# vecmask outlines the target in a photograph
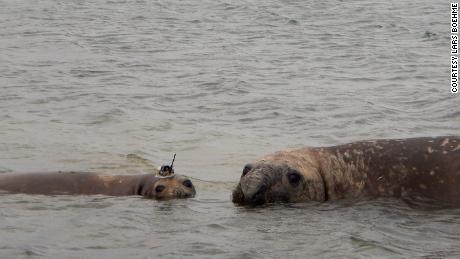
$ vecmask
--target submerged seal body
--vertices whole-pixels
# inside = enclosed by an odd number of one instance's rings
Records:
[[[195,194],[195,189],[191,181],[184,176],[176,175],[166,178],[159,178],[152,174],[128,175],[107,175],[84,172],[53,172],[49,173],[14,173],[0,174],[0,193],[16,193],[33,194],[56,195],[92,195],[99,194],[113,196],[140,195],[149,198],[157,199],[182,198],[193,197]]]
[[[361,141],[337,146],[309,148],[281,151],[265,157],[256,163],[246,165],[237,187],[233,191],[233,202],[241,204],[259,204],[280,201],[293,202],[316,201],[321,202],[349,198],[397,197],[408,200],[420,200],[431,203],[443,203],[455,206],[460,206],[460,137],[451,137],[421,138]]]

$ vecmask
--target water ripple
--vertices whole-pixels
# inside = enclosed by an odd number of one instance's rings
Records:
[[[338,144],[358,139],[446,135],[459,133],[457,99],[449,94],[446,62],[446,4],[425,0],[416,3],[396,1],[273,1],[182,0],[162,1],[100,1],[89,2],[44,0],[39,3],[20,1],[0,1],[0,137],[0,172],[20,171],[85,170],[119,173],[151,172],[153,167],[125,154],[135,154],[159,164],[169,160],[172,153],[178,153],[177,171],[191,176],[198,190],[197,198],[187,200],[160,202],[137,198],[65,197],[1,195],[0,254],[4,257],[182,257],[186,256],[236,258],[312,257],[353,258],[386,257],[458,257],[459,210],[432,211],[393,201],[323,204],[282,204],[258,208],[236,207],[229,202],[231,190],[241,174],[241,166],[267,153],[290,147]]]

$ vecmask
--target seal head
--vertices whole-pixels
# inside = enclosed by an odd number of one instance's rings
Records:
[[[276,161],[265,162],[263,160],[254,164],[247,164],[244,168],[239,183],[232,193],[232,202],[240,204],[247,204],[258,205],[266,203],[281,202],[325,201],[325,190],[323,180],[315,168],[311,167],[301,167],[291,164],[287,161],[282,162]]]
[[[190,179],[184,176],[175,174],[170,177],[164,178],[157,178],[156,181],[150,181],[146,184],[142,185],[139,189],[138,194],[143,196],[147,198],[159,199],[160,200],[178,198],[190,198],[195,196],[196,192],[195,188]]]

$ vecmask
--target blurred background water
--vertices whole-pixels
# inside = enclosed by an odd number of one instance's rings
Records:
[[[414,1],[374,1],[224,0],[116,1],[0,0],[0,171],[88,170],[115,174],[149,172],[151,167],[127,155],[135,154],[157,165],[171,161],[172,153],[177,153],[176,172],[193,177],[199,193],[195,199],[159,202],[132,197],[57,197],[14,195],[0,196],[0,255],[8,257],[185,257],[263,258],[270,257],[362,257],[460,257],[460,210],[429,211],[416,210],[401,202],[388,200],[350,204],[292,204],[254,208],[235,207],[230,201],[230,191],[237,181],[244,164],[270,152],[289,147],[332,145],[361,139],[427,136],[458,134],[460,127],[459,97],[450,94],[449,78],[450,2],[428,0]]]

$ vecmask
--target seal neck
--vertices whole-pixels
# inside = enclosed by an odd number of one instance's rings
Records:
[[[357,178],[359,169],[359,163],[353,164],[348,163],[337,153],[325,148],[317,148],[313,150],[316,155],[319,165],[318,170],[323,180],[326,194],[326,199],[332,200],[357,197],[364,191],[365,181]]]

